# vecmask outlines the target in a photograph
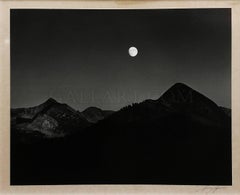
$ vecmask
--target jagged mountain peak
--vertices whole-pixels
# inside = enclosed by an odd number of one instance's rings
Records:
[[[51,104],[60,103],[58,102],[54,99],[54,98],[50,97],[50,98],[46,100],[43,104]]]
[[[87,127],[89,123],[82,115],[82,114],[66,104],[60,103],[53,99],[54,98],[50,98],[43,103],[37,106],[28,108],[24,108],[16,111],[12,114],[12,125],[14,125],[14,128],[19,130],[20,132],[29,131],[39,132],[48,137],[61,137],[76,131],[82,130]]]
[[[192,94],[190,93],[195,93],[199,94],[203,95],[202,94],[194,89],[188,85],[183,83],[177,82],[179,83],[176,83],[169,88],[165,93],[170,92],[175,93],[173,92],[178,92],[180,91],[186,94],[187,95]]]
[[[202,94],[183,83],[176,83],[167,90],[158,100],[163,103],[166,104],[170,105],[175,104],[193,104],[202,102],[202,103],[204,102],[210,105],[210,104],[213,106],[217,106],[214,102]]]
[[[185,84],[181,83],[176,83],[165,92],[157,101],[163,105],[167,107],[177,111],[177,112],[184,113],[196,118],[196,117],[207,118],[212,121],[215,121],[219,123],[223,120],[225,120],[226,115],[215,102],[210,99],[206,96],[195,90]]]
[[[173,88],[177,89],[175,88],[182,89],[187,89],[194,90],[192,88],[185,84],[180,82],[175,83],[174,85],[171,85],[173,86],[168,89],[172,89],[170,88],[175,89]]]
[[[198,92],[194,90],[190,87],[187,85],[183,83],[176,83],[170,87],[159,99],[163,98],[162,97],[171,95],[175,94],[179,96],[179,95],[188,95],[194,92],[198,93]],[[180,97],[185,98],[181,96],[180,96]],[[178,93],[180,92],[181,94]]]

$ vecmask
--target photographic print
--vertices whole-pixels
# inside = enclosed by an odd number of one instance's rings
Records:
[[[232,185],[231,114],[231,9],[219,8],[215,9],[104,9],[99,10],[87,9],[69,10],[65,9],[11,9],[10,20],[11,96],[11,172],[10,177],[11,185],[100,184],[158,184],[181,185]]]

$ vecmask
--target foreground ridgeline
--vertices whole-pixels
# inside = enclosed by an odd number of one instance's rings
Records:
[[[81,112],[77,111],[66,104],[62,104],[51,98],[39,106],[28,108],[11,109],[11,184],[134,184],[174,184],[231,185],[231,110],[219,106],[210,99],[182,83],[176,83],[157,100],[147,100],[127,106],[117,111],[106,111],[92,106]]]

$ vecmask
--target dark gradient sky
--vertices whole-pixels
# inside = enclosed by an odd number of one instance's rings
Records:
[[[61,102],[66,103],[77,109],[82,110],[89,106],[95,106],[105,109],[117,110],[123,106],[146,99],[156,99],[175,82],[182,82],[207,96],[219,105],[230,107],[231,103],[231,9],[186,9],[184,10],[82,10],[11,10],[11,107],[25,107],[37,105],[52,97]],[[137,46],[139,53],[134,59],[127,54],[129,46]]]

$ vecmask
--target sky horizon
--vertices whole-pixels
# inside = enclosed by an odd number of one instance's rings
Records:
[[[135,96],[133,100],[133,102],[128,101],[127,97],[125,92],[115,91],[106,91],[104,95],[102,93],[102,101],[114,103],[118,103],[121,101],[127,102],[127,104],[122,106],[115,110],[111,109],[113,111],[117,111],[126,106],[130,105],[134,103],[139,103],[149,99],[153,100],[157,100],[158,99],[168,90],[174,85],[176,84],[175,82],[173,85],[169,86],[169,88],[164,91],[158,97],[159,92],[154,93],[150,94],[145,94],[145,96],[138,96],[140,95],[135,92],[137,91],[131,91],[133,96]],[[85,93],[81,93],[81,95],[76,95],[81,98],[76,100],[72,93],[72,95],[69,95],[73,98],[72,99],[68,105],[75,109],[79,111],[83,111],[88,108],[91,107],[95,107],[99,108],[103,110],[111,110],[109,109],[105,109],[97,106],[93,106],[97,104],[96,101],[97,97],[96,95],[93,91]],[[52,96],[50,96],[41,102],[37,102],[39,103],[30,106],[18,107],[11,107],[12,109],[21,108],[32,107],[37,106],[49,100],[49,99],[53,99],[59,103],[66,103],[63,98],[60,97],[56,98]],[[73,106],[75,105],[70,103],[73,102],[78,105],[78,104],[83,105],[87,102],[89,103],[91,99],[92,105],[88,106],[81,110],[77,108]],[[177,82],[186,85],[194,90],[193,88],[185,83]],[[207,96],[199,91],[195,90],[208,98]],[[219,105],[217,106],[221,106],[223,105]],[[72,92],[68,93],[71,94]],[[228,108],[230,107],[225,107]]]
[[[231,108],[231,9],[199,9],[135,10],[32,10],[12,9],[11,14],[11,108],[35,106],[42,103],[51,97],[62,103],[66,103],[76,109],[82,111],[88,107],[93,106],[106,110],[117,110],[124,106],[136,102],[140,102],[146,99],[156,99],[174,84],[178,82],[184,83],[212,100],[220,106]],[[134,57],[129,56],[128,49],[134,45],[138,50],[138,55]]]

